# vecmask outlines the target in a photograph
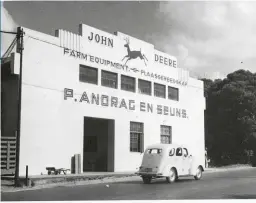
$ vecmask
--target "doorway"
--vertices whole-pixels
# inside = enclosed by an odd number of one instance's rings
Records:
[[[115,130],[114,124],[115,124],[114,120],[97,118],[89,117],[84,117],[84,133],[83,166],[83,172],[89,171],[102,172],[114,172],[114,128]]]

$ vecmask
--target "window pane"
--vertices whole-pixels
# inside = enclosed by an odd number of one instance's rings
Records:
[[[174,148],[170,150],[169,156],[173,156],[175,152],[175,149]]]
[[[171,135],[171,126],[160,125],[162,126],[160,126],[161,130],[161,135]]]
[[[101,76],[101,82],[102,86],[110,87],[113,88],[117,88],[117,74],[115,73],[110,72],[106,71],[103,71],[102,69]]]
[[[93,84],[98,84],[98,70],[95,68],[90,67],[88,66],[80,65],[79,70],[79,81]]]
[[[174,100],[178,101],[179,99],[179,93],[178,88],[170,87],[168,87],[168,99]]]
[[[188,156],[188,150],[185,148],[183,148],[183,152],[185,156]]]
[[[141,150],[140,144],[142,143],[140,143],[141,137],[142,135],[139,133],[131,133],[130,136],[130,151],[135,152],[140,152]]]
[[[130,122],[130,151],[135,152],[141,152],[142,150],[142,144],[141,142],[143,134],[143,123],[134,122]]]
[[[130,138],[130,151],[132,151],[137,152],[138,150],[138,145],[139,139],[138,141],[139,134],[133,133],[131,133]]]
[[[161,134],[160,135],[161,139],[161,143],[166,144],[171,144],[171,126],[160,125],[162,126],[160,126],[160,130]]]
[[[138,82],[139,93],[149,95],[151,95],[151,82],[139,79]]]
[[[165,85],[161,85],[161,84],[154,83],[154,96],[164,98],[166,98],[165,88],[166,89]]]
[[[161,136],[161,143],[164,144],[171,144],[171,137],[170,136],[162,135]]]
[[[150,149],[146,152],[149,154],[161,154],[162,150],[163,149]]]
[[[176,156],[182,156],[182,149],[181,148],[177,148],[176,152]]]
[[[132,122],[130,124],[130,131],[133,132],[138,132],[143,133],[143,124],[142,123]]]
[[[135,92],[135,78],[122,75],[121,76],[121,89],[124,90],[128,91]]]

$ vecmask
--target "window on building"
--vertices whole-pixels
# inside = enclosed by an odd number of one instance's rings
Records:
[[[118,76],[117,73],[110,72],[102,70],[101,73],[101,85],[104,86],[117,89],[117,80]]]
[[[98,84],[98,69],[94,68],[88,66],[80,65],[79,72],[79,81],[93,84]]]
[[[159,84],[155,83],[154,84],[154,96],[164,98],[166,98],[166,86],[164,85]]]
[[[179,92],[178,88],[176,88],[168,86],[168,99],[174,100],[177,101],[179,100]]]
[[[121,75],[121,89],[124,90],[128,91],[135,92],[136,85],[135,78],[123,75]]]
[[[171,139],[171,126],[160,125],[162,126],[160,126],[161,128],[161,143],[164,144],[171,144],[172,140]]]
[[[138,85],[139,93],[149,95],[151,95],[151,82],[149,81],[139,79],[138,81]]]
[[[144,130],[143,123],[134,122],[130,122],[130,151],[133,152],[143,152],[143,136],[144,136],[143,132]]]

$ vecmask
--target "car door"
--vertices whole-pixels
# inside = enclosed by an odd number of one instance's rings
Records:
[[[180,147],[179,146],[176,150],[175,157],[175,164],[178,171],[179,176],[180,175],[183,175],[183,169],[182,164],[183,166],[182,161],[183,163],[182,156],[182,148]]]
[[[173,149],[170,149],[168,159],[168,164],[167,162],[168,167],[171,166],[171,167],[176,166],[176,160],[177,162],[175,154],[175,148],[171,148]]]
[[[182,163],[183,171],[184,175],[189,175],[190,173],[190,162],[188,150],[187,148],[183,148]]]

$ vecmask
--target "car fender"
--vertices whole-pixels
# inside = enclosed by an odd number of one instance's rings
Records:
[[[165,175],[166,177],[170,175],[170,172],[171,168],[175,168],[177,172],[177,168],[172,164],[169,164],[165,166],[162,173],[164,177]]]
[[[204,168],[202,164],[199,163],[201,162],[199,162],[194,158],[193,157],[192,162],[190,168],[191,175],[194,175],[192,176],[196,175],[196,170],[197,172],[198,167],[201,167],[204,172]]]
[[[191,168],[191,175],[195,176],[197,172],[197,170],[200,166],[202,169],[202,171],[204,171],[204,167],[200,164],[196,163],[198,164],[193,164]]]

